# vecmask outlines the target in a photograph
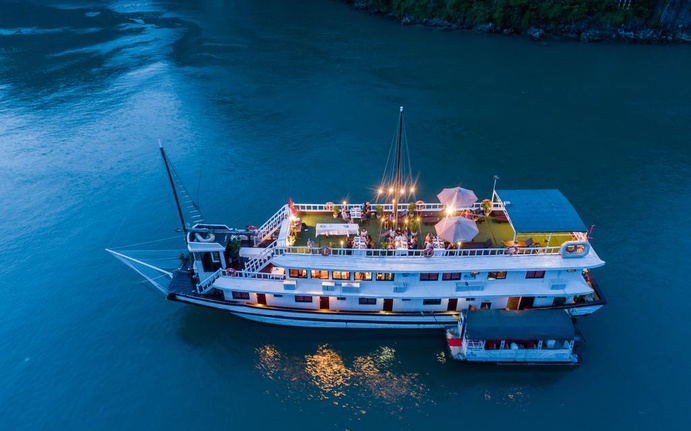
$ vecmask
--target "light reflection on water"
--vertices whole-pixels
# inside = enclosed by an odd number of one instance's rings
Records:
[[[256,350],[257,356],[256,367],[265,378],[281,382],[290,386],[290,393],[297,397],[318,400],[329,400],[334,405],[340,406],[345,409],[352,409],[363,415],[372,404],[395,406],[394,410],[401,410],[403,405],[413,405],[418,406],[423,403],[428,390],[420,381],[419,373],[397,371],[396,349],[382,345],[369,353],[350,358],[340,354],[327,344],[318,346],[315,353],[302,356],[292,356],[282,353],[273,345],[260,346]]]

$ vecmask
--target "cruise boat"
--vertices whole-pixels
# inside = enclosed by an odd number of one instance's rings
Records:
[[[107,249],[110,253],[139,273],[169,300],[222,310],[256,321],[293,326],[352,328],[443,328],[457,323],[462,311],[559,309],[573,317],[588,315],[605,305],[605,299],[590,271],[604,264],[591,245],[589,232],[571,204],[558,190],[498,190],[495,185],[489,198],[478,200],[473,192],[458,187],[445,190],[438,195],[440,202],[405,201],[415,187],[402,176],[403,108],[392,144],[393,168],[388,185],[379,190],[389,203],[349,202],[295,203],[288,199],[265,223],[237,228],[205,222],[186,194],[164,150],[160,148],[177,205],[187,249],[175,255],[177,264],[169,268],[128,249]]]
[[[446,335],[449,351],[452,358],[459,361],[507,364],[542,365],[578,365],[580,360],[578,354],[583,348],[584,340],[581,334],[575,330],[571,316],[564,310],[536,310],[508,311],[504,310],[476,311],[464,310],[459,316],[458,325],[446,328]]]

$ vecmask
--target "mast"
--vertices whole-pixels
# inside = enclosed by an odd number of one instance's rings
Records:
[[[160,141],[159,140],[159,145],[168,176],[170,181],[174,196],[179,216],[182,227],[183,232],[186,236],[187,231],[183,215],[180,204],[175,185],[170,169],[164,149]]]
[[[403,118],[403,106],[400,107],[399,123],[397,141],[397,154],[396,171],[394,187],[394,197],[393,202],[394,206],[393,210],[394,220],[394,227],[397,228],[398,226],[398,205],[400,194],[400,186],[401,154]]]

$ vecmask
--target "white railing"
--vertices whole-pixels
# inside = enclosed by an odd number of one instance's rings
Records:
[[[311,212],[319,212],[332,213],[335,205],[341,210],[343,209],[343,204],[337,202],[333,203],[330,202],[322,204],[293,204],[298,211]],[[416,212],[428,212],[441,211],[447,209],[446,205],[439,203],[416,203]],[[376,212],[376,207],[381,206],[385,212],[392,212],[395,204],[387,203],[385,204],[372,204],[371,208],[373,212]],[[345,205],[346,210],[350,211],[357,208],[361,209],[364,205],[361,203],[352,203]],[[400,212],[407,211],[410,203],[398,203],[398,210]],[[481,204],[480,203],[476,203],[469,207],[457,208],[458,210],[465,209],[475,209],[480,208]],[[503,209],[503,206],[496,203],[494,209]]]
[[[248,278],[258,279],[279,280],[285,280],[285,274],[274,274],[262,272],[251,272],[244,270],[240,271],[237,271],[231,275],[227,275],[223,277],[228,277],[235,278],[233,277]]]
[[[272,233],[276,231],[280,226],[283,221],[289,216],[290,210],[288,209],[288,205],[284,205],[271,217],[261,226],[258,229],[258,233],[255,237],[255,247],[259,241],[260,242],[270,237]]]
[[[266,266],[269,262],[273,254],[277,244],[276,240],[262,250],[260,254],[253,258],[249,260],[245,265],[245,272],[252,273],[257,273]]]
[[[341,248],[312,248],[301,246],[293,246],[291,247],[276,247],[273,251],[273,255],[294,254],[314,255],[325,254],[340,256],[350,255],[368,257],[392,257],[396,256],[419,257],[428,257],[423,253],[429,253],[422,249],[363,249]],[[561,247],[536,247],[514,249],[510,247],[508,248],[466,249],[433,249],[433,257],[460,257],[477,256],[526,255],[558,255]]]
[[[221,268],[209,276],[205,279],[199,282],[196,287],[197,288],[197,292],[201,294],[205,294],[209,292],[213,287],[213,282],[219,278],[223,273],[225,269]]]

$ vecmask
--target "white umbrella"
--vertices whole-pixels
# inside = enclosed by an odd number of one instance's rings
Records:
[[[460,216],[454,217],[447,217],[443,219],[435,225],[435,229],[438,235],[450,242],[463,242],[472,240],[479,232],[476,222],[467,218]]]
[[[466,189],[459,187],[452,188],[444,188],[437,196],[440,202],[446,205],[450,205],[454,208],[464,208],[471,207],[476,202],[478,198],[472,190]]]

